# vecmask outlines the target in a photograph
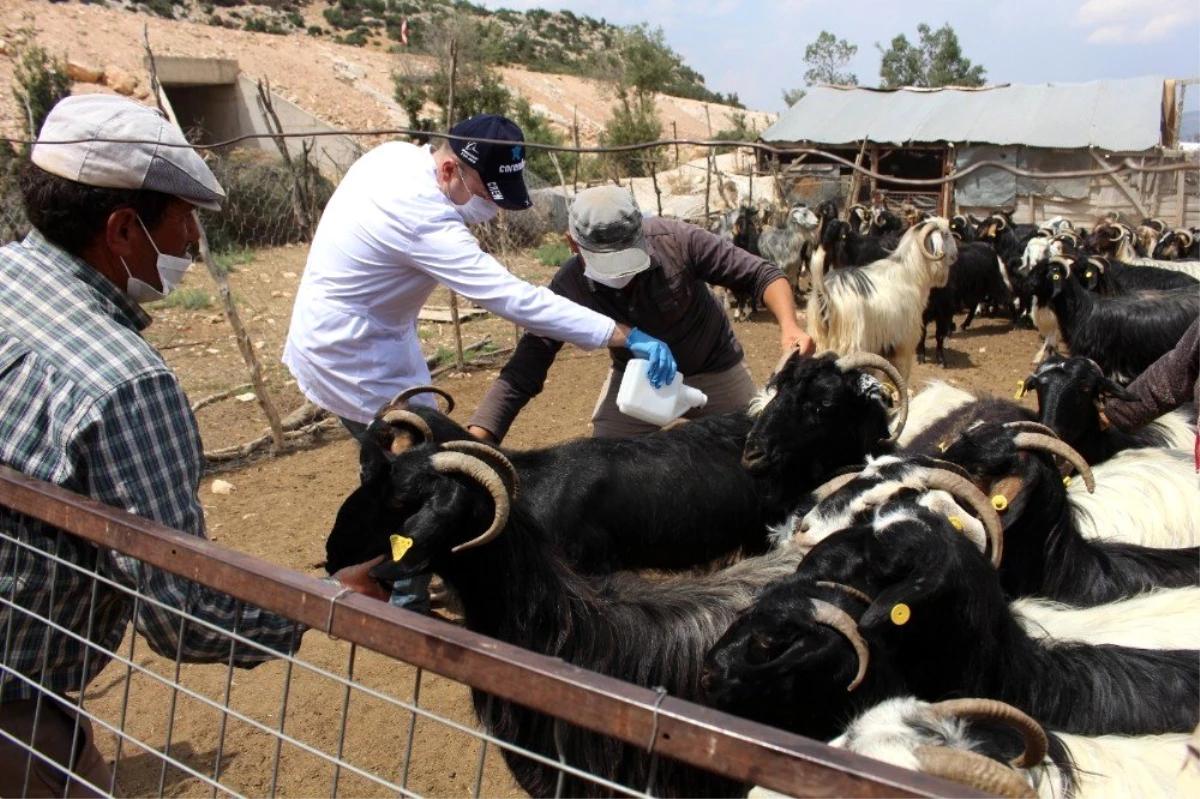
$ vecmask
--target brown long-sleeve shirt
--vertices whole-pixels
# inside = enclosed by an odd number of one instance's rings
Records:
[[[1175,348],[1163,355],[1127,386],[1127,390],[1138,397],[1137,401],[1108,400],[1105,404],[1105,414],[1112,423],[1122,430],[1133,431],[1192,399],[1197,404],[1197,413],[1200,414],[1200,319],[1196,320],[1184,334]]]
[[[616,290],[593,282],[585,276],[579,256],[569,257],[553,278],[549,287],[556,293],[632,327],[636,327],[668,345],[683,376],[729,370],[744,358],[743,350],[734,335],[726,313],[706,282],[752,294],[760,300],[767,287],[784,274],[775,266],[692,224],[653,216],[642,223],[652,265],[623,290]],[[469,422],[502,439],[520,410],[542,390],[549,369],[563,343],[526,332]],[[632,355],[627,349],[612,349],[613,366],[622,369]]]

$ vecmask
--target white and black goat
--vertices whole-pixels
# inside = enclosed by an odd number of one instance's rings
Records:
[[[515,467],[500,454],[480,444],[457,442],[444,446],[422,445],[396,456],[385,496],[377,500],[388,507],[374,528],[359,532],[381,542],[398,533],[411,539],[411,547],[399,558],[374,567],[373,576],[384,581],[436,572],[461,599],[465,625],[472,630],[563,661],[645,687],[663,686],[673,696],[694,700],[700,696],[700,670],[703,654],[764,585],[795,570],[800,554],[786,549],[742,561],[719,572],[645,580],[629,573],[588,578],[573,570],[552,536],[527,512],[526,487],[520,484]],[[743,789],[734,782],[667,758],[654,763],[645,749],[555,721],[542,714],[474,690],[475,711],[492,734],[521,747],[622,784],[660,796],[731,796]],[[532,797],[556,796],[558,770],[505,749],[504,756],[519,785]],[[566,796],[608,796],[611,789],[568,775],[561,789]],[[641,509],[629,506],[631,518]]]
[[[1152,447],[1188,449],[1194,445],[1196,432],[1184,412],[1173,412],[1130,434],[1110,425],[1103,413],[1104,401],[1109,398],[1128,400],[1136,399],[1126,389],[1104,376],[1098,364],[1084,357],[1074,356],[1067,358],[1055,356],[1043,362],[1024,382],[1022,392],[1035,391],[1038,399],[1038,420],[1055,431],[1059,437],[1085,458],[1089,464],[1095,465],[1126,449]]]
[[[832,738],[846,718],[886,698],[913,694],[930,702],[960,696],[988,697],[1015,705],[1041,723],[1081,735],[1140,735],[1190,731],[1200,719],[1200,653],[1189,650],[1151,650],[1042,640],[1029,635],[1014,614],[991,563],[949,518],[905,499],[879,507],[870,520],[826,539],[807,555],[794,575],[770,585],[708,653],[704,680],[710,703],[721,709],[815,737]],[[818,624],[821,616],[841,620],[840,627]],[[841,613],[830,613],[824,606],[834,605]]]
[[[1182,272],[1200,280],[1200,260],[1158,260],[1139,255],[1135,247],[1136,231],[1128,226],[1113,221],[1096,226],[1090,241],[1092,247],[1097,254],[1108,256],[1127,264],[1135,266],[1153,266],[1173,271]]]
[[[1036,721],[1014,707],[990,700],[962,699],[931,703],[912,697],[899,697],[880,703],[857,717],[831,745],[901,767],[954,780],[989,793],[1005,796],[1035,795],[1044,799],[1105,799],[1109,797],[1160,797],[1164,799],[1183,799],[1200,795],[1200,771],[1185,767],[1187,735],[1178,733],[1152,736],[1084,736],[1044,731]]]
[[[890,257],[864,266],[845,269],[825,275],[821,250],[814,257],[812,267],[812,289],[807,308],[809,328],[819,349],[828,349],[843,354],[859,351],[878,354],[892,362],[906,381],[911,371],[922,334],[921,312],[927,302],[930,289],[946,285],[957,248],[945,219],[936,217],[908,230]]]

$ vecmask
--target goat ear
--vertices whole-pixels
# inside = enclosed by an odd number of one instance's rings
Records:
[[[873,602],[859,620],[858,625],[861,632],[873,641],[875,636],[893,629],[899,630],[915,619],[919,619],[921,607],[929,597],[935,594],[940,584],[935,576],[917,571],[907,578],[890,586],[877,594]]]
[[[1125,401],[1136,401],[1138,397],[1107,377],[1101,377],[1098,382],[1100,396],[1107,398],[1112,398]]]

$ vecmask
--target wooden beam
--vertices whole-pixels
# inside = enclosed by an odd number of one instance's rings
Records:
[[[1125,183],[1117,173],[1109,173],[1107,176],[1121,191],[1131,203],[1142,218],[1146,218],[1150,216],[1139,200]],[[1097,164],[1103,168],[1107,169],[1112,167],[1094,150],[1089,150],[1090,154]]]

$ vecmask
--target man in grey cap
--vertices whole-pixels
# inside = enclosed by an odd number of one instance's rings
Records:
[[[90,95],[65,98],[51,110],[19,178],[25,209],[33,228],[23,240],[0,247],[0,464],[203,539],[206,533],[198,492],[203,460],[199,430],[181,386],[158,352],[139,335],[152,319],[138,304],[164,298],[182,279],[200,240],[195,208],[219,209],[225,192],[173,123],[156,111],[120,96]],[[153,650],[172,659],[253,666],[298,647],[303,626],[110,550],[102,550],[57,528],[0,506],[1,628],[7,630],[0,685],[0,796],[92,796],[115,791],[112,775],[92,740],[91,726],[66,693],[80,692],[106,666],[132,620]],[[364,565],[349,567],[336,576],[345,586],[386,599]],[[221,630],[235,632],[267,649],[236,644]],[[183,608],[205,624],[181,624]]]
[[[726,313],[706,284],[710,283],[755,294],[772,313],[780,325],[782,349],[797,347],[806,354],[814,350],[813,342],[798,325],[792,294],[785,275],[775,266],[728,243],[700,228],[678,220],[643,216],[629,190],[616,186],[601,186],[580,192],[569,209],[568,240],[574,255],[564,263],[550,283],[551,290],[667,344],[687,384],[706,393],[709,402],[684,414],[688,419],[746,408],[756,389]],[[495,441],[503,439],[516,415],[543,387],[549,369],[562,343],[527,331],[469,422],[469,430],[478,437]],[[612,367],[592,415],[593,437],[626,437],[651,432],[657,427],[624,415],[616,408],[616,397],[628,356],[624,351],[612,350]]]

